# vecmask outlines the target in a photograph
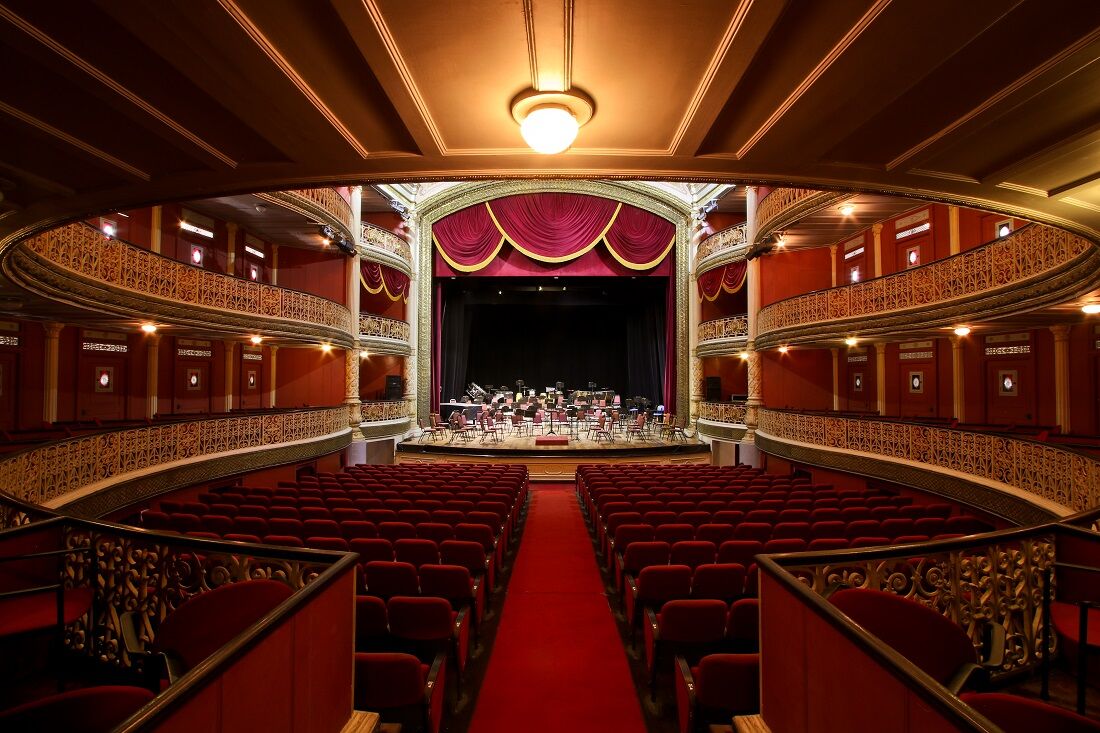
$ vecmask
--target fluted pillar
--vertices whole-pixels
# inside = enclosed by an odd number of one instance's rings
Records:
[[[748,334],[746,348],[747,393],[745,421],[747,428],[744,441],[753,442],[756,428],[758,424],[758,411],[763,402],[761,354],[755,350],[754,340],[757,334],[757,322],[761,303],[760,284],[760,257],[747,262],[746,285]],[[746,241],[753,243],[757,229],[757,188],[749,185],[746,189]]]
[[[227,222],[227,247],[226,274],[232,276],[236,275],[235,267],[237,247],[236,244],[238,228],[237,224],[233,222]]]
[[[150,251],[154,253],[160,253],[162,245],[162,208],[159,204],[151,208],[150,235]]]
[[[270,283],[273,285],[277,285],[278,279],[278,255],[279,249],[278,245],[273,243],[270,247],[269,271],[270,275]]]
[[[961,253],[960,224],[960,211],[958,206],[949,205],[948,210],[949,255],[954,255]]]
[[[831,287],[837,287],[837,255],[838,247],[835,243],[829,246],[830,256],[830,265]]]
[[[419,280],[420,269],[417,231],[419,226],[418,218],[410,218],[405,221],[405,228],[397,236],[403,236],[410,248],[412,272],[404,317],[410,328],[410,355],[404,359],[405,394],[408,400],[408,405],[415,421],[418,402],[418,383],[417,366],[419,362],[420,298],[419,289],[423,287],[431,288],[430,279],[423,286]]]
[[[880,416],[886,415],[886,343],[874,343],[875,354],[877,411]]]
[[[965,403],[964,338],[956,335],[950,337],[952,348],[952,380],[953,418],[960,422],[965,422]]]
[[[1054,370],[1056,421],[1062,433],[1071,433],[1070,369],[1069,338],[1070,326],[1062,324],[1049,327],[1054,336]]]
[[[42,324],[46,334],[45,343],[44,376],[43,389],[43,420],[48,423],[53,423],[57,421],[58,407],[59,353],[59,337],[64,325],[56,322],[47,322]]]
[[[224,412],[232,412],[234,401],[234,379],[235,353],[236,343],[227,339],[224,343],[224,390],[225,394],[224,405]]]
[[[356,427],[362,422],[361,403],[359,396],[360,355],[358,348],[349,348],[344,350],[345,358],[345,403],[348,408],[349,424]]]
[[[831,348],[832,374],[832,409],[838,412],[840,408],[839,379],[839,348]]]
[[[689,253],[689,272],[691,273],[688,297],[689,316],[688,320],[690,393],[690,404],[689,421],[695,420],[698,416],[700,402],[704,396],[704,379],[702,361],[697,354],[699,325],[701,320],[701,304],[695,284],[698,276],[697,267],[697,247],[706,236],[706,220],[699,218],[694,220],[691,235]]]
[[[879,277],[883,274],[882,257],[882,237],[881,235],[883,227],[882,223],[876,223],[872,225],[872,231],[874,247],[874,277]]]
[[[159,378],[159,344],[161,337],[157,332],[145,335],[147,354],[146,405],[145,417],[150,420],[155,418],[158,410]]]
[[[276,369],[278,346],[270,345],[268,348],[268,365],[269,369],[268,380],[268,408],[276,408],[276,379],[277,373]]]

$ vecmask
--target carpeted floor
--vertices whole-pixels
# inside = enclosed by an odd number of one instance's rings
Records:
[[[533,487],[523,540],[512,574],[499,627],[470,728],[471,733],[526,732],[580,733],[612,730],[622,733],[645,733],[646,728],[626,658],[572,485],[550,484]]]

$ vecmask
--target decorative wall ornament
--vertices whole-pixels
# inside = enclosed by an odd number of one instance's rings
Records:
[[[359,314],[359,332],[360,336],[389,339],[408,344],[410,340],[410,326],[407,322],[370,314]]]

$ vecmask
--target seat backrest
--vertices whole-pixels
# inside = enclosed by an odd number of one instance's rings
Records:
[[[891,593],[868,589],[843,589],[830,596],[831,603],[865,630],[878,638],[942,684],[948,682],[963,664],[978,662],[976,649],[964,630],[935,610],[920,603]]]
[[[730,606],[726,633],[728,640],[748,646],[757,646],[759,637],[759,601],[755,598],[744,598],[736,601]]]
[[[370,561],[364,567],[364,576],[368,594],[386,598],[402,595],[419,595],[419,586],[416,568],[412,564],[403,562]]]
[[[419,569],[419,575],[422,595],[439,597],[451,600],[470,600],[473,595],[473,581],[469,570],[462,566],[442,564],[424,564]]]
[[[665,601],[680,598],[686,598],[690,596],[692,573],[691,568],[685,565],[649,565],[640,571],[637,580],[638,601]]]
[[[715,562],[717,554],[716,546],[712,542],[706,541],[682,541],[674,544],[671,549],[670,563],[686,565],[692,568],[704,564],[710,564]]]
[[[440,597],[393,596],[387,603],[387,612],[391,634],[401,638],[424,641],[447,640],[451,637],[452,609],[449,602]]]
[[[1059,707],[1036,700],[1003,693],[965,693],[959,698],[1001,728],[1006,733],[1030,733],[1040,731],[1044,733],[1100,733],[1100,722]]]
[[[695,671],[696,699],[700,705],[724,711],[728,713],[751,713],[757,711],[759,704],[759,654],[711,654],[703,657]]]
[[[666,542],[654,541],[632,542],[624,554],[623,559],[624,571],[628,573],[637,573],[643,568],[653,565],[667,565],[670,557],[670,545]]]
[[[388,540],[380,538],[354,538],[349,541],[349,550],[359,554],[361,564],[373,561],[391,561],[395,558],[392,543]]]
[[[406,653],[355,653],[355,677],[354,708],[361,710],[380,710],[419,704],[424,698],[428,668],[415,656]]]
[[[723,543],[719,546],[718,563],[736,563],[746,567],[753,563],[755,555],[763,553],[763,542],[752,540],[731,540]]]
[[[439,551],[435,542],[428,539],[398,539],[394,544],[395,559],[400,562],[407,562],[418,568],[423,564],[439,564]]]
[[[746,569],[743,565],[735,563],[713,563],[699,565],[695,568],[692,580],[691,596],[694,598],[723,600],[728,602],[742,595],[744,589]]]
[[[714,599],[689,599],[668,601],[658,615],[658,625],[661,640],[673,642],[699,643],[717,641],[724,637],[727,615],[727,606],[724,602]]]
[[[126,686],[99,686],[72,690],[41,698],[0,712],[0,729],[12,733],[22,733],[32,731],[112,731],[155,696],[146,688]]]
[[[357,644],[357,648],[361,645],[358,642],[385,636],[388,632],[387,610],[385,601],[379,597],[361,595],[356,597],[356,625],[355,629]]]

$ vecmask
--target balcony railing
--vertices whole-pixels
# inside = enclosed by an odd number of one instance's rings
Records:
[[[704,239],[698,246],[696,253],[696,276],[717,265],[740,256],[744,256],[749,244],[746,239],[746,224],[742,223],[719,231]]]
[[[371,314],[359,314],[359,332],[361,336],[395,340],[408,344],[410,337],[410,324],[406,322]]]
[[[108,481],[118,481],[129,475],[167,468],[171,465],[235,451],[264,448],[327,436],[348,429],[347,409],[343,406],[328,408],[223,417],[104,432],[52,443],[7,456],[0,463],[0,490],[31,504],[42,504]]]
[[[352,324],[350,311],[340,304],[311,294],[208,271],[157,254],[117,239],[105,237],[100,231],[83,224],[70,224],[32,237],[21,246],[51,265],[86,279],[92,288],[84,297],[74,283],[43,283],[70,297],[86,300],[90,307],[127,312],[138,309],[144,314],[192,322],[204,320],[192,307],[180,310],[179,306],[195,306],[238,317],[242,326],[280,331],[301,330],[301,324],[325,329],[325,334],[339,332],[346,336]],[[98,288],[103,284],[141,297],[138,303],[104,294]],[[142,303],[151,305],[149,299],[159,300],[162,308],[143,307]],[[31,286],[38,280],[32,273]]]
[[[353,214],[349,202],[334,188],[316,188],[314,189],[296,189],[283,192],[289,195],[298,197],[308,200],[328,213],[350,230],[353,222]]]
[[[367,257],[384,260],[386,264],[395,264],[407,274],[411,274],[412,256],[410,245],[402,238],[385,229],[365,222],[361,228],[360,245]],[[380,258],[376,257],[380,252],[384,256]]]
[[[755,242],[761,242],[774,232],[796,221],[800,218],[842,200],[850,198],[853,194],[798,188],[775,188],[760,201],[756,210],[756,225]]]
[[[403,400],[395,401],[377,401],[363,402],[361,406],[363,422],[377,422],[408,419],[410,415],[410,407],[408,402]]]
[[[930,313],[935,309],[1005,291],[1020,290],[1019,297],[1008,304],[998,303],[995,307],[1016,309],[1020,301],[1034,297],[1021,285],[1043,282],[1043,293],[1062,290],[1047,279],[1086,255],[1095,254],[1094,247],[1089,241],[1065,231],[1044,225],[1033,224],[978,248],[915,268],[858,283],[813,292],[780,301],[761,309],[758,320],[758,343],[768,347],[775,340],[774,333],[819,324],[825,324],[913,311],[923,326],[955,322],[961,315],[953,312]],[[1084,272],[1066,287],[1080,284],[1080,278],[1095,277],[1094,268],[1084,268]],[[970,308],[969,319],[982,316]]]
[[[747,315],[739,315],[713,320],[700,323],[698,327],[698,340],[700,344],[717,340],[740,339],[747,338],[748,330],[748,320]]]
[[[746,407],[744,403],[700,402],[698,410],[698,416],[700,420],[737,425],[745,425]]]
[[[764,409],[759,411],[759,433],[783,440],[894,461],[911,462],[921,466],[1021,491],[1079,512],[1100,505],[1100,460],[1051,445],[998,434],[980,433],[920,424],[801,413]]]

